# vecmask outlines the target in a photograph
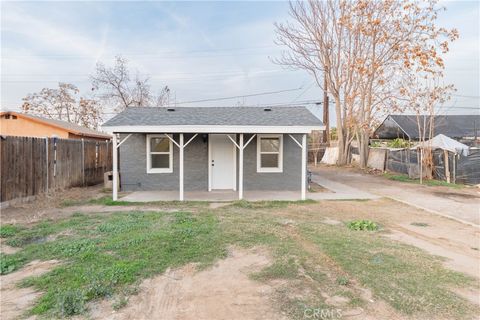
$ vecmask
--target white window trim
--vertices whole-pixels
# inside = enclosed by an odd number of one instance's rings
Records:
[[[283,172],[283,135],[281,134],[258,134],[257,137],[257,172],[262,173],[272,173],[277,172],[275,173]],[[279,153],[278,151],[279,166],[276,168],[265,168],[261,167],[261,154],[277,154],[277,152],[261,152],[261,138],[279,138]]]
[[[147,134],[146,137],[146,151],[147,161],[146,170],[148,174],[153,173],[172,173],[173,171],[173,145],[172,141],[165,135],[163,134]],[[151,151],[150,153],[151,145],[151,138],[157,138],[160,137],[168,139],[169,143],[169,152],[155,152],[152,154],[169,154],[169,168],[151,168]]]

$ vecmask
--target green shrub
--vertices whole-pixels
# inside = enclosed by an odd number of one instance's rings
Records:
[[[376,223],[369,220],[354,220],[356,221],[352,221],[347,224],[348,228],[352,230],[361,231],[367,230],[368,231],[374,231],[378,230],[379,227],[378,226]]]

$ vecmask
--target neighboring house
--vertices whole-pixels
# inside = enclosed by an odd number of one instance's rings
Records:
[[[127,109],[102,125],[105,131],[114,134],[113,145],[114,149],[114,179],[117,179],[117,146],[120,150],[120,165],[121,187],[124,191],[145,190],[179,191],[179,200],[184,200],[184,190],[192,191],[233,190],[238,192],[238,197],[242,200],[244,190],[298,191],[299,198],[306,199],[307,177],[307,135],[313,130],[324,130],[323,123],[305,107],[274,107],[270,108],[250,107],[201,107],[149,108],[136,107]],[[113,199],[117,199],[117,182],[113,181]]]
[[[389,115],[380,125],[373,134],[373,138],[382,139],[389,139],[402,138],[408,140],[419,140],[424,129],[424,122],[426,125],[426,138],[429,138],[428,134],[430,129],[430,116],[422,116],[418,119],[416,115]],[[436,115],[433,120],[434,128],[432,137],[441,134],[456,140],[472,140],[478,137],[480,126],[480,115]],[[419,131],[419,122],[420,124],[420,133]]]
[[[94,130],[74,124],[64,121],[45,118],[28,114],[9,111],[4,112],[0,112],[0,135],[15,136],[40,137],[56,137],[66,139],[107,140],[111,139],[111,135]]]

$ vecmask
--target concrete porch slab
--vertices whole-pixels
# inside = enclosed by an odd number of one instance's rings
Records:
[[[179,200],[179,191],[135,191],[118,199],[121,201],[138,202],[171,201]],[[190,191],[184,193],[184,199],[187,201],[198,201],[221,202],[229,202],[238,200],[238,192],[229,190],[223,191]],[[300,199],[300,191],[297,192],[293,191],[249,191],[244,193],[244,199],[248,201],[260,201],[264,200],[269,201],[274,200],[295,201]]]
[[[332,192],[307,192],[306,199],[315,200],[355,200],[362,199],[366,200],[379,198],[381,197],[326,179],[314,175],[313,180],[320,185]],[[238,191],[224,190],[220,191],[216,190],[211,192],[205,191],[189,191],[184,193],[184,200],[189,201],[227,202],[238,200]],[[174,201],[179,199],[179,191],[136,191],[118,199],[122,201],[137,202]],[[301,199],[301,195],[300,191],[244,191],[244,199],[248,201],[270,201],[274,200],[287,201],[297,201]]]

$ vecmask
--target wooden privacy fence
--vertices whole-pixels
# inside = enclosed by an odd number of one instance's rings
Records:
[[[0,202],[33,196],[53,190],[71,187],[85,186],[97,184],[103,181],[104,172],[112,170],[112,144],[108,141],[78,140],[51,138],[40,138],[5,136],[0,139],[1,184],[0,189]]]

